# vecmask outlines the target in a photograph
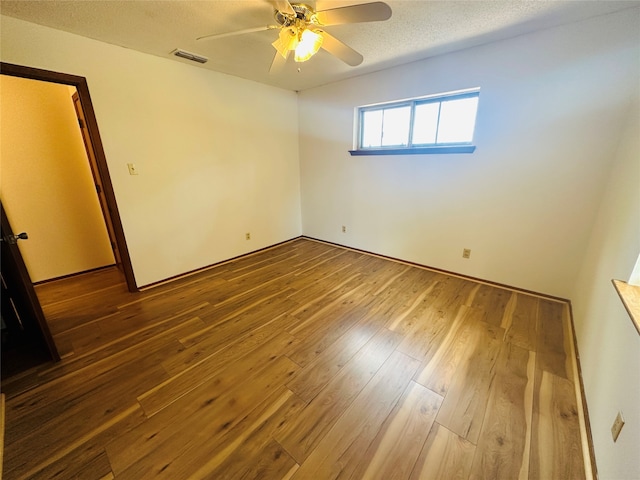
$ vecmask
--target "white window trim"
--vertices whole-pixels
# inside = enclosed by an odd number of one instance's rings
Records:
[[[354,149],[348,151],[352,156],[369,155],[396,155],[419,154],[466,153],[473,153],[477,147],[472,142],[442,143],[411,145],[411,131],[413,127],[413,119],[416,105],[440,102],[453,97],[458,98],[479,97],[480,88],[467,89],[401,100],[360,106],[355,109]],[[362,137],[362,119],[364,112],[375,110],[391,108],[410,105],[412,109],[411,113],[409,142],[408,146],[372,147],[361,147]]]

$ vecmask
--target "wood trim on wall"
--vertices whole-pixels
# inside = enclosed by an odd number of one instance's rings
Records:
[[[588,409],[581,366],[580,356],[579,352],[574,319],[572,306],[570,302],[568,304],[569,314],[569,318],[572,336],[571,338],[572,344],[571,346],[574,354],[578,385],[575,385],[578,396],[578,401],[580,401],[582,406],[585,432],[588,449],[589,458],[592,474],[592,478],[598,480],[598,476],[595,452],[593,441],[593,436]]]
[[[123,271],[129,291],[134,292],[138,291],[131,261],[127,246],[114,192],[100,135],[97,122],[90,95],[86,78],[84,77],[23,66],[0,62],[0,74],[29,79],[74,86],[77,91],[85,116],[86,124],[93,147],[99,174],[101,178],[103,190],[109,208],[109,212],[113,226],[117,245],[121,258]]]
[[[376,253],[361,249],[347,246],[337,243],[319,239],[309,236],[303,235],[299,238],[303,238],[344,248],[358,252],[375,256],[389,260],[433,271],[447,275],[461,278],[505,289],[555,301],[570,304],[570,300],[565,298],[554,296],[504,284],[471,276],[450,271],[390,256]]]
[[[302,236],[297,236],[290,239],[286,240],[255,250],[246,253],[202,267],[176,275],[145,285],[139,287],[139,291],[144,291],[176,281],[205,271],[231,262],[240,259],[254,255],[278,246],[303,238]]]

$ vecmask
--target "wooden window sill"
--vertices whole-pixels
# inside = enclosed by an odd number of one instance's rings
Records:
[[[612,282],[626,309],[638,333],[640,333],[640,286],[629,285],[627,282],[613,279]]]

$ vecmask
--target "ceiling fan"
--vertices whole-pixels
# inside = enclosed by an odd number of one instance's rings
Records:
[[[261,31],[279,29],[279,36],[272,44],[276,51],[270,70],[277,70],[285,63],[291,52],[294,52],[294,61],[303,62],[310,58],[321,48],[338,58],[350,66],[356,66],[362,63],[363,59],[362,55],[324,30],[325,26],[388,20],[391,16],[391,8],[385,3],[380,1],[317,11],[307,4],[301,3],[291,3],[287,0],[274,0],[271,2],[275,8],[274,17],[277,24],[262,26],[224,33],[207,35],[197,38],[197,40],[211,40]]]

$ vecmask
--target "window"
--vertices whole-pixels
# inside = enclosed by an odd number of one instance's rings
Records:
[[[479,95],[479,89],[456,92],[398,102],[358,108],[357,137],[357,149],[349,152],[353,155],[432,153],[471,153],[476,149],[472,143],[473,139]]]

